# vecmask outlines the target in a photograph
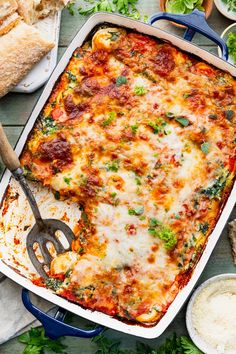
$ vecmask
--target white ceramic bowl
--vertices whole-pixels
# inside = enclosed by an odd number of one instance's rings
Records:
[[[204,353],[209,354],[218,354],[220,353],[213,348],[200,337],[193,325],[192,318],[192,313],[193,305],[197,296],[202,292],[202,290],[206,288],[213,283],[217,283],[218,281],[223,280],[234,279],[236,283],[236,274],[230,273],[226,273],[228,274],[222,274],[211,278],[206,281],[197,288],[191,297],[187,307],[186,316],[186,323],[188,332],[192,340],[198,348],[202,350]],[[225,351],[224,354],[231,354],[235,353],[235,351]]]
[[[236,12],[234,11],[228,11],[228,8],[226,4],[221,0],[214,0],[214,2],[219,12],[226,17],[232,20],[236,21]]]
[[[234,23],[229,26],[222,32],[221,37],[226,43],[228,39],[228,34],[231,32],[235,32],[236,34],[236,23]],[[232,64],[233,65],[235,65],[233,59],[229,56],[228,62]],[[222,53],[220,47],[218,47],[218,53],[219,57],[222,57]]]

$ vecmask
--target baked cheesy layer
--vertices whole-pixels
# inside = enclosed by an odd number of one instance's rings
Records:
[[[83,210],[81,218],[75,230],[76,237],[72,250],[53,259],[50,271],[55,290],[58,294],[87,308],[97,310],[127,320],[147,324],[156,323],[163,315],[179,291],[187,282],[195,265],[201,254],[232,186],[236,168],[235,159],[235,134],[236,120],[235,81],[232,76],[182,52],[173,46],[148,36],[118,28],[101,28],[94,34],[93,38],[75,51],[65,71],[58,81],[24,150],[21,161],[28,177],[50,187],[54,192],[55,198],[62,200],[69,199],[75,201]]]

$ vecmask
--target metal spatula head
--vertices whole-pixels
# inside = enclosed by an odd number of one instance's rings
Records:
[[[43,220],[35,199],[23,174],[23,172],[20,166],[20,162],[16,154],[9,143],[0,122],[0,155],[5,165],[11,172],[14,177],[20,184],[28,200],[35,218],[36,223],[28,235],[26,241],[27,250],[31,261],[40,276],[46,280],[50,279],[49,278],[45,269],[46,265],[49,269],[52,257],[47,246],[50,242],[54,247],[57,254],[63,253],[71,249],[72,242],[75,237],[73,232],[70,227],[60,220],[50,219]],[[64,246],[57,235],[60,231],[63,234],[68,242],[68,246]],[[37,258],[35,244],[38,244],[43,260],[42,262]]]
[[[48,276],[45,270],[45,265],[49,268],[52,260],[52,256],[47,246],[49,246],[50,242],[53,246],[57,254],[61,254],[71,249],[71,244],[74,238],[74,234],[70,228],[66,224],[59,220],[51,219],[44,219],[42,227],[37,222],[27,236],[26,245],[29,257],[32,263],[37,271],[43,279],[48,279]],[[69,246],[65,247],[59,239],[57,235],[58,232],[62,232],[67,240]],[[43,258],[43,262],[40,262],[35,252],[35,245],[38,244],[41,253]]]

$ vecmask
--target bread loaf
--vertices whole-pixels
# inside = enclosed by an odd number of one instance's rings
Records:
[[[16,0],[0,0],[0,24],[9,16],[13,14],[17,10],[18,6]]]
[[[39,31],[32,26],[27,25],[21,20],[20,23],[13,28],[10,32],[0,37],[0,97],[4,96],[12,88],[24,77],[39,60],[53,48],[54,44],[44,39]]]
[[[17,0],[18,6],[18,10],[19,14],[23,17],[24,21],[29,24],[33,24],[39,20],[44,18],[53,13],[61,9],[69,3],[69,0]]]

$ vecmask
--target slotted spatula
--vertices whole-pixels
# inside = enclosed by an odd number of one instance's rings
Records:
[[[49,267],[52,259],[52,257],[47,247],[47,243],[49,242],[53,244],[57,253],[60,254],[65,252],[71,249],[71,245],[74,238],[74,234],[68,225],[59,220],[51,219],[42,219],[40,212],[35,199],[23,174],[23,171],[21,167],[20,162],[15,152],[12,148],[6,136],[1,123],[0,124],[0,155],[5,165],[10,171],[16,180],[18,181],[26,196],[30,205],[36,221],[35,224],[27,236],[26,245],[29,257],[32,263],[39,274],[42,277],[47,281],[49,278],[45,270],[45,266]],[[61,231],[64,235],[69,243],[69,247],[64,247],[55,234],[57,231]],[[43,262],[40,262],[37,257],[34,250],[34,244],[38,244],[43,257]]]

